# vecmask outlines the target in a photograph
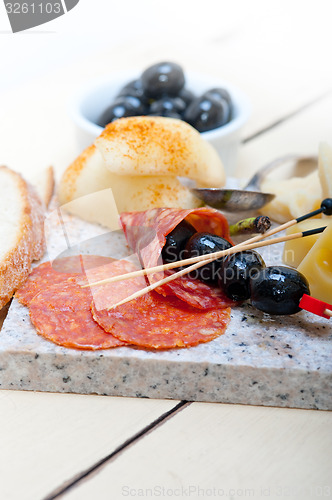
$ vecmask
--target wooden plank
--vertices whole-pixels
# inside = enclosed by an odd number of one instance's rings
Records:
[[[0,498],[5,500],[34,500],[43,498],[48,492],[105,457],[131,436],[141,430],[155,419],[176,406],[177,402],[172,401],[105,397],[92,395],[88,397],[76,395],[19,392],[13,391],[0,391],[0,440],[1,444],[0,465]]]
[[[249,177],[260,167],[269,162],[277,158],[287,154],[318,155],[318,150],[319,142],[326,141],[332,144],[332,95],[329,96],[304,110],[291,118],[281,123],[270,130],[243,145],[240,151],[237,172],[237,176]]]
[[[194,403],[165,424],[143,439],[90,477],[63,496],[64,500],[89,500],[94,497],[100,500],[126,497],[184,497],[262,498],[267,497],[273,499],[284,497],[295,499],[308,500],[322,496],[330,496],[332,486],[330,452],[332,445],[332,413],[308,411]]]

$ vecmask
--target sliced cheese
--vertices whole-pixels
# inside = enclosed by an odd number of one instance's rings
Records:
[[[286,265],[297,268],[299,265],[305,257],[321,235],[317,234],[302,238],[286,241],[284,245],[283,254],[283,261]],[[286,233],[287,235],[305,231],[321,227],[327,224],[332,224],[332,221],[328,221],[325,219],[317,218],[304,221],[287,229]]]
[[[287,221],[319,208],[322,198],[322,192],[317,169],[313,172],[305,177],[296,177],[279,181],[273,180],[267,180],[263,182],[261,187],[262,191],[272,193],[277,196],[260,210],[261,213],[282,224]]]
[[[300,272],[306,277],[309,283],[311,295],[318,299],[328,303],[332,303],[332,225],[330,224],[318,239],[306,256],[299,265],[298,270]]]
[[[322,189],[323,199],[325,198],[332,197],[332,148],[326,142],[322,142],[319,147],[319,163],[318,161],[319,169],[319,177]]]

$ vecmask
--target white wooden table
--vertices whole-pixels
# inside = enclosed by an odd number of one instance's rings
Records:
[[[62,498],[66,500],[105,500],[137,497],[158,498],[288,498],[301,500],[332,497],[332,412],[172,401],[7,391],[0,391],[0,500],[48,500]],[[332,71],[331,54],[332,38],[328,2],[319,1],[309,7],[302,2],[255,2],[251,10],[247,5],[239,24],[234,22],[229,25],[222,19],[223,9],[218,12],[221,20],[220,32],[200,38],[197,26],[187,36],[181,35],[151,41],[148,36],[110,50],[100,51],[94,56],[0,94],[0,162],[20,171],[28,178],[49,164],[54,164],[58,176],[78,153],[73,126],[67,112],[66,103],[70,95],[87,79],[125,68],[141,68],[158,60],[167,59],[182,62],[186,69],[208,72],[231,81],[243,89],[251,99],[253,112],[245,132],[237,170],[239,176],[247,177],[265,162],[285,153],[317,154],[320,140],[332,141]],[[200,4],[203,18],[208,22],[208,11]]]

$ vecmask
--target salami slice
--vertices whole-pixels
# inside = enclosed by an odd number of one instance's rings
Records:
[[[92,309],[93,317],[105,331],[109,332],[120,340],[146,349],[165,349],[194,346],[200,343],[210,341],[223,334],[230,320],[230,308],[220,309],[200,310],[192,307],[175,297],[166,298],[154,292],[150,292],[144,296],[110,310],[97,310],[92,303]]]
[[[222,213],[212,208],[203,207],[194,209],[158,208],[140,212],[132,212],[122,213],[120,219],[127,240],[130,247],[139,255],[142,265],[146,268],[156,266],[166,241],[166,236],[185,219],[188,222],[198,231],[210,232],[226,239],[232,243],[229,232],[229,226],[227,220]]]
[[[138,277],[134,279],[120,281],[113,283],[109,283],[102,285],[91,287],[91,291],[95,309],[100,310],[109,308],[113,305],[128,297],[134,293],[145,288],[146,284],[144,277]],[[115,260],[106,265],[87,271],[84,282],[93,283],[108,278],[132,272],[138,270],[139,268],[129,261],[123,260]],[[76,281],[82,282],[81,278],[76,278]]]
[[[111,348],[126,345],[122,341],[106,332],[94,321],[91,313],[90,306],[92,298],[89,288],[83,288],[73,279],[68,279],[60,284],[51,285],[37,294],[30,302],[29,306],[30,318],[36,329],[39,334],[46,339],[65,347],[89,350],[94,350]]]
[[[226,219],[218,210],[204,207],[195,209],[187,209],[160,208],[139,212],[121,213],[121,222],[129,245],[137,253],[144,268],[153,267],[162,263],[161,258],[162,249],[166,242],[166,236],[181,222],[185,219],[198,231],[204,231],[213,233],[223,237],[232,243],[229,233],[229,227]],[[235,304],[222,294],[221,290],[211,287],[200,281],[191,279],[186,275],[156,289],[157,292],[165,296],[175,296],[193,307],[201,309],[208,309],[228,307]],[[164,275],[160,274],[149,276],[150,282],[154,282],[168,275],[167,271]]]
[[[155,289],[159,293],[164,296],[175,296],[177,297],[191,306],[200,309],[209,309],[229,307],[234,305],[235,303],[224,295],[219,287],[212,287],[198,280],[189,277],[185,275]],[[165,271],[165,277],[176,271]]]
[[[193,307],[175,297],[165,297],[155,292],[151,292],[139,298],[110,310],[108,310],[113,304],[145,287],[146,283],[143,277],[138,277],[133,279],[92,287],[93,299],[91,306],[92,313],[95,320],[103,329],[124,342],[143,348],[152,349],[164,349],[193,346],[203,342],[207,342],[224,333],[230,319],[230,308],[220,308],[204,310]],[[128,261],[119,260],[93,270],[87,274],[89,282],[133,271],[137,268]]]
[[[69,278],[85,273],[88,269],[95,268],[113,260],[105,257],[90,255],[72,256],[60,259],[54,262],[53,266],[51,262],[46,262],[35,267],[24,284],[16,293],[15,297],[24,305],[28,306],[33,297],[46,288],[54,284],[61,284]]]

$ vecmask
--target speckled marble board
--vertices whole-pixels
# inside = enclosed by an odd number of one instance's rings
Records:
[[[192,348],[155,352],[125,347],[95,352],[91,352],[62,348],[38,336],[30,321],[28,311],[14,299],[0,334],[0,388],[58,392],[179,399],[202,401],[332,410],[332,323],[305,312],[289,317],[270,317],[253,309],[250,305],[234,308],[230,325],[224,335],[209,343]],[[43,260],[53,259],[66,249],[68,241],[73,248],[71,252],[92,253],[120,257],[126,255],[127,251],[123,235],[118,232],[108,233],[100,227],[85,223],[73,217],[65,217],[65,234],[57,212],[53,212],[48,233],[48,256]],[[274,245],[261,252],[268,264],[281,263],[281,245]]]

